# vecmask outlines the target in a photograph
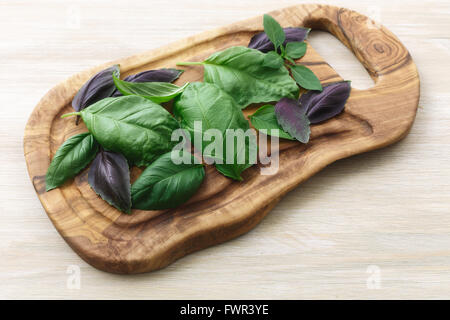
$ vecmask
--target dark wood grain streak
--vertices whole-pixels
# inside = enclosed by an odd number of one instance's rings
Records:
[[[222,176],[213,168],[208,166],[205,180],[197,194],[185,205],[172,210],[150,211],[134,210],[132,215],[122,214],[102,200],[89,188],[86,177],[88,168],[59,188],[45,193],[45,174],[49,164],[57,149],[68,137],[87,130],[83,122],[76,126],[73,118],[61,119],[60,114],[72,111],[70,103],[80,86],[96,72],[114,63],[119,63],[123,75],[164,67],[175,67],[176,61],[194,61],[203,59],[212,53],[233,45],[246,45],[251,36],[262,29],[261,16],[188,38],[165,47],[99,66],[73,76],[49,91],[36,106],[26,126],[24,140],[24,152],[31,180],[42,204],[53,224],[73,250],[89,263],[99,269],[116,273],[141,273],[162,268],[187,254],[236,237],[254,228],[286,193],[334,161],[394,143],[407,134],[414,120],[419,97],[419,80],[417,70],[408,52],[395,36],[382,26],[373,27],[374,23],[358,13],[346,9],[317,5],[299,5],[270,13],[285,26],[305,26],[329,31],[348,47],[365,67],[375,81],[375,87],[365,90],[353,89],[343,114],[320,124],[312,126],[311,141],[306,145],[291,141],[280,141],[280,169],[275,175],[267,176],[260,175],[260,164],[244,171],[244,182],[236,182]],[[308,45],[307,55],[300,61],[315,72],[323,82],[342,80],[339,75]],[[200,67],[186,67],[177,84],[201,80],[204,72]],[[133,180],[140,174],[141,169],[133,167],[131,175]],[[246,116],[255,111],[255,106],[243,111]]]

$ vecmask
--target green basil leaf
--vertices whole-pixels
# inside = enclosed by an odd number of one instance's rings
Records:
[[[118,90],[124,95],[136,95],[152,101],[157,103],[161,103],[166,102],[171,100],[178,95],[182,93],[184,89],[189,85],[187,83],[181,87],[179,87],[171,83],[165,82],[129,82],[121,80],[113,75],[114,82]]]
[[[317,77],[310,69],[302,65],[292,65],[290,66],[293,78],[294,78],[298,85],[305,89],[322,91],[322,86],[319,79]]]
[[[276,51],[282,44],[283,44],[286,38],[286,37],[285,33],[283,29],[280,25],[274,18],[267,14],[264,14],[263,20],[264,30],[264,31],[274,45]]]
[[[48,169],[46,176],[46,191],[51,190],[61,185],[68,179],[73,177],[90,163],[97,153],[98,145],[93,136],[89,133],[83,133],[71,137],[64,142],[57,151]]]
[[[192,84],[184,91],[182,95],[175,100],[173,110],[175,117],[179,119],[182,128],[188,131],[197,149],[201,150],[203,155],[216,161],[216,168],[225,175],[238,180],[242,179],[240,173],[253,164],[251,157],[245,157],[242,164],[235,161],[232,163],[226,163],[227,147],[227,129],[241,129],[245,131],[249,128],[249,124],[236,103],[232,97],[218,87],[212,84],[196,82]],[[205,131],[212,129],[218,130],[222,144],[219,150],[205,150],[206,147],[215,141],[215,139],[205,139]],[[235,150],[227,150],[235,159],[243,155],[247,155],[250,151],[248,143],[236,146]],[[199,135],[202,140],[200,144],[195,140],[195,134]],[[203,124],[200,129],[195,126],[195,122]]]
[[[226,133],[224,141],[224,154],[225,156],[224,163],[216,163],[215,165],[217,170],[224,175],[228,177],[239,181],[243,180],[241,173],[256,163],[257,153],[257,149],[256,136],[250,131],[244,131],[242,132],[246,132],[250,135],[247,138],[244,134],[243,136],[245,140],[240,142],[238,138],[227,132]],[[231,150],[228,149],[228,143],[230,140],[233,144],[233,149]],[[232,159],[232,163],[228,163],[226,157],[226,156],[231,155]]]
[[[291,58],[294,59],[299,59],[305,55],[307,48],[307,44],[304,42],[290,42],[286,44],[286,55]]]
[[[141,167],[149,164],[160,155],[171,150],[176,143],[170,140],[173,130],[179,128],[177,121],[171,116],[169,112],[159,105],[139,96],[132,95],[114,98],[106,98],[83,110],[80,113],[89,131],[93,134],[95,138],[105,149],[123,154],[131,163]]]
[[[248,129],[249,125],[247,121],[233,99],[225,92],[216,86],[208,83],[197,82],[191,84],[175,102],[173,108],[174,116],[180,121],[181,127],[189,132],[191,136],[191,141],[195,142],[194,137],[195,130],[199,133],[203,134],[206,130],[213,129],[219,130],[224,138],[226,129]],[[205,147],[212,142],[203,140],[202,145],[195,146],[203,151]],[[202,123],[201,131],[194,126],[196,121]],[[216,154],[205,154],[205,156],[212,157],[216,157]]]
[[[88,182],[92,189],[104,200],[123,212],[130,213],[131,206],[130,179],[129,166],[127,160],[122,154],[104,150],[100,150],[92,163],[88,173]]]
[[[202,165],[194,163],[194,157],[191,155],[186,155],[192,162],[187,164],[183,163],[177,164],[172,161],[172,152],[169,152],[156,159],[151,165],[147,167],[134,183],[131,188],[131,192],[133,208],[144,210],[159,210],[173,208],[185,203],[199,188],[205,176],[205,171]]]
[[[202,63],[205,67],[204,78],[204,82],[213,83],[233,97],[240,107],[244,108],[250,104],[264,102],[277,101],[283,97],[297,98],[299,90],[294,80],[290,77],[287,69],[283,65],[280,69],[275,69],[263,66],[265,54],[257,50],[238,46],[213,54]]]
[[[275,69],[278,69],[282,67],[284,63],[283,59],[279,54],[274,51],[271,51],[266,54],[265,55],[263,62],[263,66],[268,67]]]
[[[291,135],[284,131],[278,123],[275,113],[275,109],[273,105],[264,105],[257,110],[254,114],[249,117],[252,124],[259,131],[265,129],[268,135],[277,136],[284,139],[295,140]]]

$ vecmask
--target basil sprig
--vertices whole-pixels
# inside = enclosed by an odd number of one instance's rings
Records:
[[[310,91],[302,95],[299,101],[286,96],[278,102],[274,108],[270,106],[264,106],[257,110],[250,118],[256,130],[263,130],[269,134],[289,139],[293,137],[303,143],[309,142],[310,124],[321,122],[337,115],[343,110],[351,90],[349,82],[340,82],[323,87],[315,74],[306,66],[296,63],[293,59],[299,59],[305,55],[308,46],[303,41],[306,36],[300,41],[285,41],[280,46],[280,42],[283,38],[280,34],[281,26],[265,15],[264,21],[269,23],[264,23],[265,34],[272,44],[274,50],[268,52],[265,38],[260,34],[251,39],[249,46],[257,47],[256,42],[266,53],[266,65],[278,66],[279,60],[276,55],[285,60],[285,66],[290,69],[292,76],[299,86]]]
[[[292,38],[293,37],[288,38],[285,31],[275,19],[265,13],[264,18],[264,33],[272,44],[273,49],[271,51],[265,50],[262,52],[267,52],[264,61],[264,65],[276,68],[281,66],[284,58],[286,61],[286,67],[290,69],[293,77],[297,84],[301,87],[308,90],[316,90],[321,91],[322,87],[320,81],[314,73],[310,69],[303,65],[297,65],[294,59],[299,59],[305,55],[307,48],[307,44],[303,41],[309,32],[310,29],[297,31],[297,39],[302,39],[297,41]],[[251,41],[248,47],[256,47],[254,43],[256,41]],[[266,49],[267,45],[264,46],[260,44],[259,47]]]

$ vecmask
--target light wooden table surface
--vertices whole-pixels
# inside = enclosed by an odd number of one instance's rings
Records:
[[[23,130],[29,114],[47,90],[74,73],[107,61],[156,47],[210,29],[300,2],[275,0],[177,1],[156,0],[127,3],[120,1],[36,1],[0,0],[0,298],[115,298],[119,299],[136,298],[265,298],[450,298],[450,46],[450,1],[392,1],[337,1],[332,3],[370,15],[393,31],[410,51],[421,75],[421,106],[411,132],[406,139],[391,147],[336,162],[287,195],[255,230],[232,241],[189,255],[161,271],[135,276],[119,276],[98,271],[85,263],[69,248],[56,231],[41,206],[28,177],[22,149]],[[356,88],[368,88],[373,82],[349,51],[328,34],[313,32],[309,41],[337,71]],[[68,272],[80,270],[80,289]]]

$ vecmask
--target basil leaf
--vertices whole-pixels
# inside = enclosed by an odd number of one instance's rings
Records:
[[[284,63],[284,62],[281,56],[277,53],[274,51],[272,51],[265,54],[263,62],[263,66],[272,68],[274,69],[278,69],[282,67]]]
[[[116,89],[114,83],[113,79],[113,75],[119,77],[120,73],[119,67],[118,65],[114,65],[96,74],[83,85],[75,96],[72,102],[72,106],[76,111],[80,111],[94,103],[107,97],[110,97]]]
[[[281,127],[288,133],[293,137],[303,143],[307,143],[309,141],[310,131],[310,123],[307,117],[304,109],[300,108],[297,100],[287,98],[283,98],[276,104],[275,108],[275,112],[277,120]]]
[[[299,59],[305,55],[307,48],[307,44],[304,42],[291,42],[286,44],[286,55],[290,58],[295,59]]]
[[[301,96],[299,100],[301,107],[305,110],[309,120],[313,124],[327,120],[335,116],[344,110],[345,104],[350,95],[351,86],[349,81],[342,81],[324,86],[322,92],[313,91],[309,91]]]
[[[290,66],[292,74],[292,75],[295,80],[300,87],[310,90],[317,90],[322,91],[322,86],[319,79],[317,77],[310,69],[302,65],[292,65]]]
[[[274,44],[275,50],[279,48],[284,42],[286,38],[284,31],[280,25],[274,18],[267,14],[264,14],[263,19],[264,32],[265,32],[272,43]]]
[[[265,55],[259,51],[244,47],[238,46],[213,54],[202,63],[205,67],[204,78],[204,82],[213,83],[233,97],[241,108],[245,108],[248,104],[255,103],[277,101],[283,97],[289,97],[293,98],[297,97],[299,90],[294,80],[290,77],[287,69],[283,67],[276,69],[262,66]]]
[[[133,184],[131,188],[131,192],[133,208],[144,210],[159,210],[177,207],[187,201],[199,188],[205,176],[205,170],[201,164],[194,164],[194,158],[191,154],[183,156],[191,158],[191,164],[186,164],[182,163],[176,164],[171,160],[172,152],[169,152],[156,159],[151,165],[147,167]]]
[[[139,83],[144,82],[172,82],[179,78],[183,71],[183,70],[174,69],[168,68],[170,69],[165,69],[150,70],[131,75],[124,78],[123,81],[130,82],[135,82]],[[116,89],[112,96],[114,97],[122,95],[120,91]]]
[[[181,127],[189,132],[192,141],[195,143],[194,135],[196,132],[202,134],[202,138],[205,131],[212,129],[219,130],[223,139],[227,129],[248,129],[249,125],[247,121],[231,96],[216,86],[208,83],[195,82],[191,84],[175,102],[173,108],[174,115],[180,122]],[[203,152],[206,146],[212,142],[206,139],[202,139],[201,145],[194,146]],[[203,156],[214,158],[223,159],[222,155],[217,155],[213,153],[208,153]],[[195,126],[195,122],[201,123],[202,127],[197,129]]]
[[[145,71],[125,77],[123,80],[129,82],[172,82],[179,78],[184,71],[172,68],[161,68],[163,69],[149,70]]]
[[[57,151],[47,171],[46,178],[46,191],[51,190],[61,185],[68,179],[73,177],[90,163],[95,156],[98,149],[98,145],[90,133],[82,133],[71,137],[62,144]]]
[[[241,111],[232,97],[218,87],[212,84],[196,82],[191,84],[175,101],[173,109],[174,115],[180,121],[181,127],[188,131],[197,149],[201,150],[204,157],[211,158],[216,160],[216,167],[219,171],[232,178],[241,180],[240,173],[253,164],[247,156],[244,163],[240,164],[235,161],[232,163],[226,163],[227,149],[226,151],[227,129],[240,129],[245,130],[249,129],[249,124],[243,115]],[[223,143],[220,150],[205,150],[205,148],[213,142],[205,138],[205,131],[212,129],[218,130]],[[247,144],[237,146],[231,155],[235,158],[241,155],[249,153],[249,146]],[[199,134],[202,139],[200,145],[195,138],[195,133]],[[195,127],[195,122],[201,123],[201,128]],[[223,164],[217,163],[218,162],[223,162]]]
[[[88,182],[91,187],[101,198],[121,211],[128,213],[130,213],[131,205],[130,180],[129,167],[126,158],[121,154],[109,151],[101,150],[95,158],[88,173]]]
[[[169,151],[177,143],[171,141],[171,135],[173,130],[179,128],[177,121],[162,107],[155,103],[135,95],[113,98],[107,98],[100,101],[80,113],[89,131],[93,134],[95,138],[105,149],[121,153],[133,164],[140,166],[148,165],[158,156]]]
[[[261,32],[253,36],[250,41],[248,45],[249,48],[255,49],[265,53],[276,49],[265,32]],[[307,36],[311,29],[307,28],[297,28],[289,27],[283,29],[286,39],[283,44],[285,46],[290,42],[301,42],[305,40]]]
[[[171,100],[182,92],[188,85],[188,83],[181,87],[179,87],[173,84],[165,82],[143,82],[141,83],[129,82],[121,80],[116,77],[113,77],[115,85],[120,92],[124,95],[136,95],[147,99],[157,103],[161,103],[166,102]]]
[[[294,140],[294,138],[282,129],[278,123],[275,113],[274,105],[264,105],[257,110],[254,114],[249,117],[252,125],[259,131],[265,129],[268,135],[277,136],[285,139]]]

